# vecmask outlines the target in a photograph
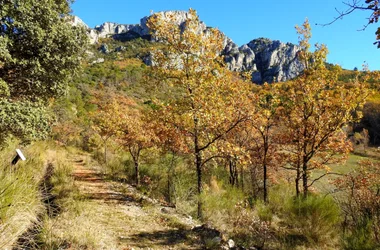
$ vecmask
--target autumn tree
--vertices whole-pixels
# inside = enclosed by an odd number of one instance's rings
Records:
[[[230,174],[230,183],[233,185],[238,182],[238,164],[243,165],[241,167],[240,174],[243,174],[243,167],[249,170],[251,181],[251,189],[253,198],[257,196],[260,191],[263,195],[263,200],[268,203],[268,168],[278,166],[277,141],[277,129],[280,119],[280,114],[281,106],[278,85],[274,84],[265,84],[260,86],[256,86],[250,95],[249,100],[246,104],[249,111],[249,118],[240,126],[224,138],[225,141],[218,147],[226,156]]]
[[[252,103],[254,112],[251,117],[248,126],[253,128],[248,147],[251,157],[252,165],[260,167],[262,171],[263,191],[263,198],[264,202],[268,202],[268,167],[275,167],[278,154],[277,139],[278,135],[276,131],[279,123],[281,107],[280,102],[280,92],[276,84],[271,85],[265,84],[262,87],[261,85],[257,94],[258,98]]]
[[[157,140],[153,128],[153,124],[150,120],[148,115],[143,111],[136,107],[137,106],[126,99],[125,98],[123,106],[123,112],[120,118],[120,125],[117,138],[117,141],[128,151],[132,158],[134,164],[135,172],[135,180],[136,186],[139,186],[140,182],[139,168],[141,155],[142,151],[150,148],[154,146]]]
[[[92,127],[95,132],[99,135],[103,143],[104,149],[104,161],[107,165],[107,146],[109,139],[116,136],[120,131],[121,127],[124,117],[124,110],[122,106],[119,101],[122,96],[113,95],[109,93],[102,93],[94,93],[94,103],[97,107],[97,109],[89,113],[90,119],[92,122]]]
[[[284,109],[284,125],[286,129],[283,135],[287,140],[287,144],[283,148],[289,165],[284,167],[296,172],[295,182],[297,197],[300,193],[299,184],[302,180],[303,196],[307,196],[309,189],[317,180],[328,174],[327,164],[340,162],[346,157],[337,157],[337,155],[347,156],[351,146],[342,127],[359,116],[358,108],[362,106],[365,100],[367,92],[363,84],[356,82],[348,87],[338,83],[338,75],[341,69],[337,66],[327,70],[325,63],[327,48],[323,45],[317,45],[314,53],[309,51],[310,25],[306,20],[302,27],[297,27],[297,31],[300,36],[300,48],[299,59],[305,64],[305,71],[295,79],[286,83],[282,87],[283,92],[282,96]],[[310,181],[312,172],[317,169],[326,169],[326,173]]]
[[[203,27],[195,11],[190,9],[186,16],[186,20],[180,25],[174,13],[169,12],[155,14],[146,22],[152,32],[152,36],[165,44],[163,48],[152,53],[154,78],[159,80],[159,84],[173,86],[172,90],[175,90],[177,94],[171,99],[161,103],[161,108],[157,110],[157,115],[165,125],[175,130],[180,140],[186,144],[184,151],[192,155],[197,175],[197,191],[200,195],[203,189],[202,176],[206,164],[218,156],[215,149],[215,143],[239,126],[247,117],[244,103],[249,91],[249,86],[243,83],[233,74],[226,69],[220,53],[223,49],[224,35],[216,29]],[[202,218],[202,201],[198,199],[198,217]]]
[[[183,137],[178,130],[173,127],[165,125],[160,118],[155,115],[159,112],[153,110],[150,115],[151,119],[150,118],[151,125],[154,129],[154,132],[156,143],[160,152],[163,157],[167,157],[169,153],[171,157],[169,164],[167,166],[167,200],[169,204],[172,203],[171,197],[173,189],[173,177],[176,175],[175,170],[177,163],[178,158],[189,154],[188,148],[186,143]]]
[[[246,149],[249,140],[251,135],[251,132],[248,127],[247,129],[248,119],[247,120],[237,127],[232,131],[227,134],[220,140],[215,143],[215,147],[218,152],[216,155],[219,159],[219,164],[224,165],[229,173],[229,182],[231,186],[240,187],[244,190],[244,177],[243,175],[246,167],[250,161],[249,153]]]
[[[0,0],[0,109],[1,115],[0,136],[3,140],[7,135],[13,135],[24,140],[43,138],[50,129],[49,116],[46,111],[46,100],[64,93],[67,83],[79,67],[80,58],[83,53],[87,39],[82,27],[73,27],[68,21],[70,9],[70,1],[62,0],[53,1],[43,0],[27,0],[23,1],[7,0]]]
[[[107,163],[107,144],[111,138],[125,149],[130,155],[133,161],[135,170],[135,182],[138,187],[139,183],[139,168],[141,155],[142,151],[155,146],[156,138],[153,128],[154,124],[150,120],[149,113],[144,111],[133,99],[125,96],[111,93],[104,91],[106,93],[94,93],[95,100],[94,101],[98,108],[89,114],[93,123],[93,128],[101,138],[104,146],[104,155],[105,163]]]

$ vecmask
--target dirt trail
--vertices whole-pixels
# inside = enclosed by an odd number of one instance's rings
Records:
[[[104,175],[98,170],[92,167],[87,167],[85,163],[84,156],[76,155],[73,159],[75,184],[79,189],[80,194],[84,196],[87,201],[91,202],[92,207],[96,212],[96,220],[98,228],[106,232],[115,244],[117,249],[203,249],[200,239],[192,229],[194,222],[189,218],[176,214],[174,210],[157,204],[153,204],[151,200],[138,193],[135,188],[127,184],[106,180]],[[108,248],[113,250],[115,246]]]

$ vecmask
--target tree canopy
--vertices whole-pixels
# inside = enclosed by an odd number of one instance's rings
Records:
[[[73,27],[69,21],[70,3],[73,1],[61,0],[22,0],[0,0],[0,83],[1,137],[5,138],[8,133],[20,137],[36,138],[46,135],[48,124],[39,120],[45,117],[43,121],[47,121],[46,111],[43,107],[47,100],[63,94],[70,79],[79,68],[84,49],[87,42],[83,27]],[[19,121],[25,119],[29,120],[28,129],[21,127]],[[15,126],[18,132],[15,134]],[[47,125],[42,129],[43,124]]]

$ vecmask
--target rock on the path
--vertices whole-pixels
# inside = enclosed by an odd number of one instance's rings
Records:
[[[228,247],[230,248],[234,248],[235,246],[235,242],[231,239],[229,239],[227,243],[228,243]]]
[[[175,209],[174,208],[166,207],[162,207],[160,211],[165,214],[171,214],[175,213]]]

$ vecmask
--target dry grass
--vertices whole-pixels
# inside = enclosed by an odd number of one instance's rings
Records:
[[[59,208],[59,213],[54,216],[45,216],[38,236],[38,240],[42,248],[47,249],[56,249],[62,247],[70,247],[74,249],[116,249],[115,242],[108,232],[99,226],[99,217],[101,216],[94,203],[87,200],[79,191],[78,187],[76,186],[73,174],[74,166],[78,160],[76,159],[70,159],[70,155],[78,154],[78,151],[72,148],[56,151],[56,159],[54,163],[55,167],[51,181],[53,185],[52,194],[56,196],[55,202]],[[86,164],[87,158],[83,156],[83,164]]]
[[[116,249],[116,241],[109,231],[99,226],[99,219],[104,216],[96,209],[96,205],[86,201],[74,200],[72,206],[55,218],[46,218],[43,225],[44,225],[39,237],[43,243],[44,248],[51,249],[55,249],[66,246],[67,248],[69,246],[73,249]]]
[[[19,162],[16,166],[12,166],[12,170],[10,172],[10,162],[15,155],[15,149],[19,146],[17,141],[10,141],[7,147],[0,152],[0,159],[9,159],[0,165],[0,248],[5,249],[10,248],[18,239],[37,219],[37,215],[43,211],[43,206],[38,188],[39,183],[43,176],[47,158],[46,150],[50,147],[48,143],[35,143],[23,149],[25,155],[27,159],[25,162]]]

